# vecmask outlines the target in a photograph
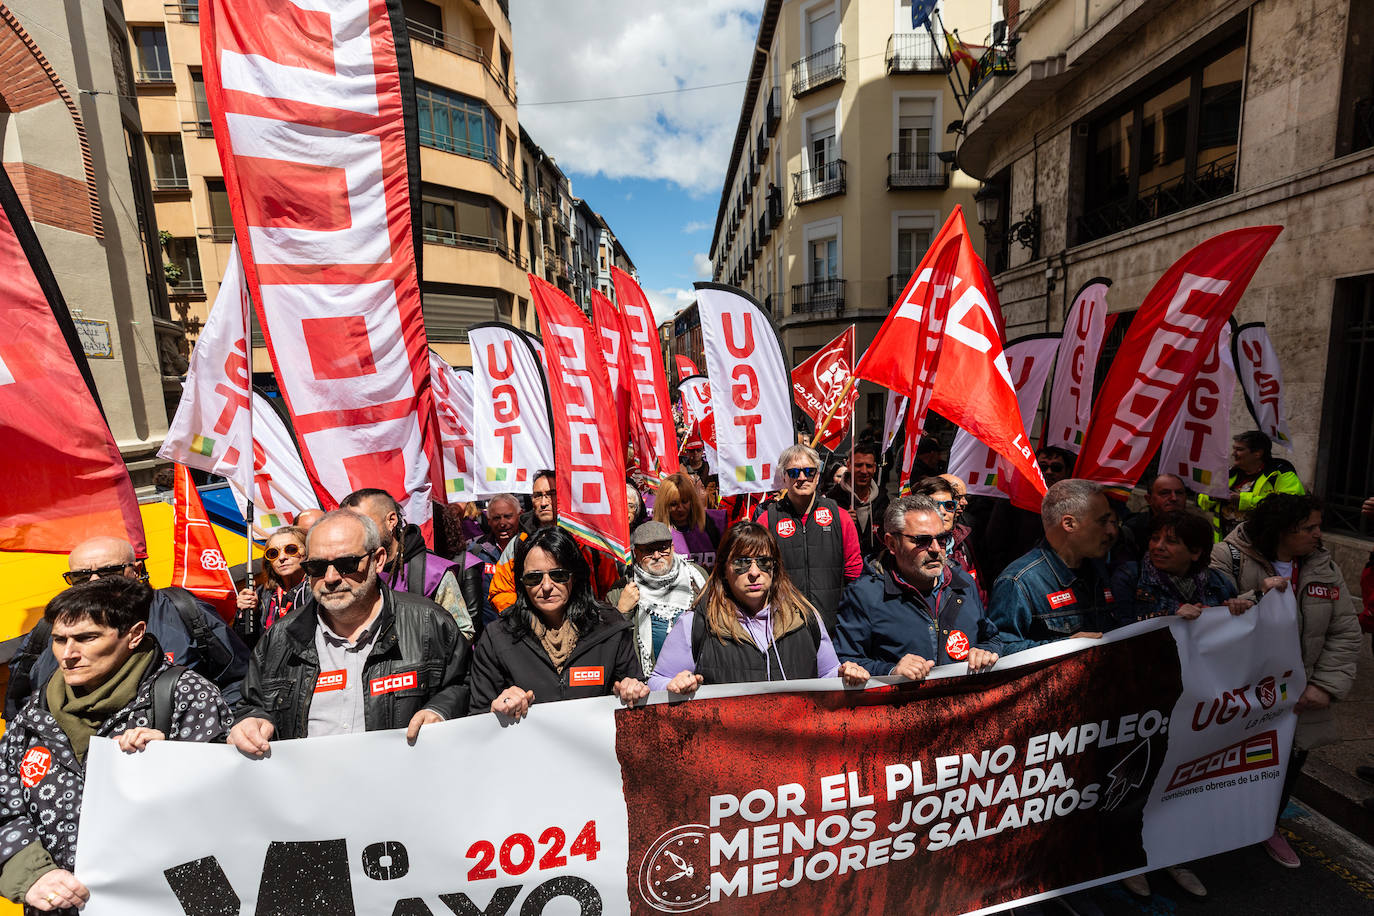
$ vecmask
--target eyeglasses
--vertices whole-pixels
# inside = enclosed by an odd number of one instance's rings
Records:
[[[137,564],[136,561],[131,563],[121,563],[90,569],[71,570],[62,574],[63,579],[70,585],[81,584],[93,578],[108,578],[122,575],[126,569]]]
[[[921,535],[911,535],[903,533],[899,536],[905,539],[912,548],[918,551],[929,550],[933,544],[938,545],[941,550],[948,550],[953,541],[953,533],[946,532],[938,535],[925,534]]]
[[[670,541],[666,541],[637,546],[635,550],[648,557],[664,554],[670,554],[673,549],[673,543]]]
[[[736,557],[730,561],[730,567],[735,574],[746,574],[752,566],[756,566],[761,573],[772,574],[776,564],[774,559],[770,557],[754,556],[747,557]]]
[[[552,488],[548,489],[549,490],[531,494],[531,500],[536,501],[544,499],[548,499],[552,501],[556,499],[556,490]]]
[[[785,474],[792,480],[796,480],[801,478],[810,479],[816,476],[819,470],[815,467],[793,467],[785,470]]]
[[[954,499],[951,500],[934,501],[936,506],[945,513],[953,513],[959,508],[959,501]]]
[[[329,559],[315,558],[304,560],[301,565],[307,575],[313,578],[324,577],[331,565],[342,577],[356,573],[369,555],[347,555]]]
[[[525,588],[529,589],[539,586],[546,576],[556,584],[566,584],[572,577],[572,571],[562,568],[553,568],[548,570],[526,572],[521,577],[521,581]]]
[[[265,560],[274,561],[280,556],[294,557],[300,554],[302,549],[298,544],[292,543],[287,543],[280,548],[274,547],[268,548],[264,553]]]

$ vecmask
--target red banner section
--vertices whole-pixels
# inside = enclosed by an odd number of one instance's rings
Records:
[[[192,481],[188,467],[178,463],[175,467],[174,488],[173,569],[170,584],[186,589],[213,606],[226,623],[232,623],[236,614],[236,593],[226,560],[197,490]]]
[[[359,486],[383,487],[404,503],[408,520],[429,529],[431,494],[443,494],[438,425],[433,406],[412,228],[403,85],[410,75],[400,70],[387,0],[354,0],[333,4],[332,12],[299,10],[272,0],[239,0],[209,4],[200,15],[206,93],[248,284],[312,482],[326,508]]]
[[[554,438],[558,522],[587,543],[629,561],[629,536],[624,452],[613,424],[597,420],[613,416],[616,404],[597,336],[576,304],[556,287],[529,274],[532,298],[544,335],[544,352]]]
[[[853,408],[858,396],[857,385],[849,386],[849,394],[838,408],[834,406],[849,382],[854,361],[855,329],[852,324],[847,330],[792,370],[791,377],[795,402],[818,426],[828,415],[832,415],[818,443],[832,450],[840,443],[852,419]]]
[[[1194,378],[1211,353],[1219,334],[1282,227],[1262,226],[1228,231],[1203,242],[1173,264],[1146,297],[1129,328],[1099,394],[1074,474],[1112,486],[1134,487],[1188,393]]]
[[[641,449],[649,446],[642,434],[644,427],[635,420],[632,359],[626,343],[627,335],[623,317],[612,302],[598,291],[592,290],[590,294],[592,306],[592,318],[615,399],[615,415],[617,420],[619,451],[624,454],[633,432],[640,434],[636,443],[636,458],[643,460],[644,453]]]
[[[639,465],[647,472],[668,475],[678,470],[678,446],[669,398],[666,374],[658,338],[657,325],[651,306],[635,279],[613,265],[611,272],[624,331],[624,346],[628,348],[633,412],[629,439],[635,444]]]
[[[137,501],[125,465],[104,417],[76,330],[31,226],[6,173],[0,168],[0,276],[4,277],[4,303],[0,313],[0,458],[0,550],[66,553],[82,541],[100,535],[125,538],[141,556],[147,551]]]
[[[684,380],[693,375],[699,374],[699,371],[691,359],[678,353],[674,358],[679,377],[679,381]]]

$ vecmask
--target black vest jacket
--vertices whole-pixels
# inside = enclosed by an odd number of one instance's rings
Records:
[[[813,616],[808,619],[808,624],[790,631],[774,642],[766,655],[752,641],[742,642],[717,636],[708,629],[704,607],[698,604],[693,617],[692,645],[696,673],[702,676],[705,684],[717,684],[809,679],[818,677],[817,654],[820,640],[819,623]]]
[[[766,525],[776,536],[785,569],[793,582],[816,609],[829,632],[834,633],[839,605],[845,582],[844,576],[845,562],[843,534],[839,517],[842,510],[835,501],[823,496],[817,496],[809,514],[804,518],[798,514],[787,497],[783,496],[771,502],[764,511]]]

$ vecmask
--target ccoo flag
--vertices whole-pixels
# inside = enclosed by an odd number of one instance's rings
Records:
[[[642,434],[644,429],[635,419],[632,360],[626,341],[628,336],[621,313],[609,299],[597,290],[592,290],[590,294],[593,322],[615,400],[615,411],[619,452],[624,455],[633,431],[640,434],[635,450],[637,459],[644,453],[640,450],[651,446]]]
[[[633,277],[613,265],[610,270],[624,330],[624,345],[628,350],[632,404],[630,439],[635,445],[639,465],[648,472],[666,476],[679,470],[678,447],[662,354],[659,345],[656,320],[649,302]]]
[[[1135,486],[1187,395],[1195,375],[1212,352],[1219,334],[1282,226],[1260,226],[1227,231],[1201,243],[1175,262],[1148,293],[1130,326],[1099,393],[1074,474],[1113,487]]]

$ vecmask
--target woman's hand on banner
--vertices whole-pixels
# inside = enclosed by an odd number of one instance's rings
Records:
[[[870,673],[862,666],[850,661],[845,661],[840,665],[838,673],[846,686],[858,687],[866,684],[870,679]]]
[[[1289,582],[1288,578],[1283,576],[1271,576],[1263,579],[1261,585],[1261,590],[1262,594],[1266,594],[1271,590],[1276,588],[1281,592],[1287,589]]]
[[[421,727],[427,724],[432,724],[445,721],[443,716],[434,710],[426,708],[420,710],[414,714],[407,727],[406,738],[409,744],[413,745],[417,739]]]
[[[141,751],[152,741],[166,740],[166,736],[161,730],[145,727],[139,727],[121,733],[115,737],[120,750],[127,753]]]
[[[1223,604],[1228,610],[1232,616],[1239,616],[1243,614],[1254,606],[1254,602],[1247,599],[1237,597],[1224,600]]]
[[[491,712],[509,717],[517,721],[527,715],[535,696],[532,691],[527,691],[517,686],[512,686],[503,691],[491,704]]]
[[[30,907],[44,912],[70,908],[81,909],[89,901],[90,895],[89,890],[69,871],[58,868],[43,874],[31,885],[25,895],[25,903]]]
[[[625,705],[630,706],[648,696],[651,692],[646,683],[634,678],[625,678],[613,684],[613,692]]]
[[[676,675],[665,685],[665,689],[670,693],[681,695],[687,695],[695,692],[704,682],[704,677],[685,670]]]
[[[274,723],[264,718],[248,717],[235,724],[229,733],[229,742],[244,754],[255,757],[263,757],[269,751],[269,742],[275,730]]]
[[[1187,620],[1193,620],[1198,618],[1202,611],[1201,606],[1189,603],[1184,603],[1179,606],[1175,613],[1181,618]]]

